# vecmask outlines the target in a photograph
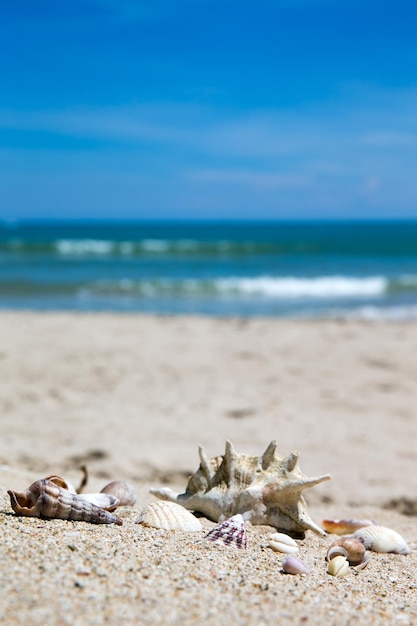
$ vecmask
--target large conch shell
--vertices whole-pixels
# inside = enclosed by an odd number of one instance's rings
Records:
[[[8,490],[12,508],[17,514],[30,517],[53,518],[68,520],[84,521],[101,524],[113,524],[122,525],[122,520],[115,515],[58,485],[56,481],[42,479],[33,483],[27,490],[23,492]]]
[[[231,443],[227,441],[224,455],[208,459],[202,446],[199,447],[200,466],[196,473],[189,479],[185,492],[179,495],[169,488],[151,489],[150,492],[161,499],[181,504],[187,509],[199,512],[214,521],[222,521],[239,513],[253,524],[266,524],[281,530],[303,535],[306,530],[311,530],[322,536],[326,533],[308,516],[306,503],[302,495],[303,490],[330,479],[330,474],[310,479],[302,473],[298,466],[299,453],[293,452],[284,458],[276,454],[276,442],[272,441],[262,456],[258,457],[237,453]]]

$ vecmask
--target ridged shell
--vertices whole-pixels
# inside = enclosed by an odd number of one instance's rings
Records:
[[[289,556],[284,559],[282,566],[283,571],[288,574],[297,575],[309,575],[310,572],[305,563],[300,559],[294,556]]]
[[[179,530],[189,532],[201,531],[202,527],[200,521],[191,513],[182,507],[174,503],[168,502],[153,502],[148,505],[137,519],[135,523],[139,523],[145,526],[172,531]]]
[[[136,502],[137,497],[135,488],[129,483],[125,481],[120,480],[116,480],[106,485],[101,491],[100,493],[109,494],[117,498],[119,502],[119,506],[134,506]]]
[[[263,454],[258,457],[237,453],[231,443],[227,441],[224,455],[208,459],[203,448],[199,448],[200,466],[196,473],[189,479],[185,492],[179,495],[169,488],[153,489],[149,491],[160,499],[178,503],[190,510],[197,511],[214,521],[220,521],[241,513],[253,524],[263,524],[273,526],[279,530],[288,531],[303,536],[305,531],[310,529],[320,535],[326,534],[308,515],[306,503],[302,495],[304,490],[330,479],[329,475],[313,478],[309,478],[300,471],[298,464],[299,452],[293,452],[284,458],[276,455],[276,442],[272,441]]]
[[[341,555],[335,557],[329,561],[327,568],[327,572],[331,575],[337,577],[341,577],[347,574],[349,569],[349,565],[348,561],[346,557]]]
[[[364,545],[368,549],[381,553],[393,553],[406,555],[410,553],[410,549],[403,537],[397,532],[387,527],[374,525],[365,527],[358,530],[352,535],[359,539]]]
[[[269,546],[274,550],[278,552],[290,554],[296,554],[298,551],[298,546],[294,539],[293,540],[290,536],[283,533],[274,533],[269,536],[268,540],[269,542]]]
[[[247,545],[247,539],[245,522],[241,514],[238,514],[228,519],[225,520],[213,528],[206,536],[206,538],[214,542],[221,542],[227,545],[234,545],[240,549],[246,549]]]
[[[360,528],[371,525],[375,524],[373,521],[366,519],[361,520],[357,519],[344,519],[338,520],[326,519],[322,519],[322,525],[323,529],[328,533],[339,535],[346,535],[352,533]]]
[[[96,523],[109,524],[114,523],[121,526],[123,521],[113,514],[98,507],[77,495],[70,492],[51,481],[43,479],[35,482],[26,491],[22,492],[10,490],[8,492],[13,510],[20,515],[32,517],[52,518]]]

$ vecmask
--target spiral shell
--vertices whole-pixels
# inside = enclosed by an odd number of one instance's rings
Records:
[[[282,568],[284,572],[289,574],[296,575],[309,575],[310,572],[305,563],[300,559],[294,556],[289,556],[284,559],[282,564]]]
[[[406,555],[410,553],[410,549],[403,537],[397,532],[387,527],[374,525],[376,526],[367,526],[356,531],[352,536],[359,539],[364,545],[368,549],[381,553],[393,553]]]
[[[293,539],[288,535],[284,533],[274,533],[269,536],[269,546],[274,550],[278,552],[290,554],[296,554],[298,551],[298,546],[294,539]]]
[[[237,514],[225,520],[213,528],[206,536],[206,538],[214,542],[221,542],[227,545],[235,545],[238,549],[247,548],[247,539],[245,522],[241,514]]]
[[[142,512],[140,516],[136,519],[135,523],[141,524],[145,526],[166,530],[179,530],[189,532],[201,531],[202,527],[200,521],[191,513],[176,503],[158,501],[150,503]]]
[[[334,542],[330,547],[327,553],[326,560],[331,561],[334,557],[342,555],[346,557],[350,565],[356,566],[364,561],[366,550],[364,545],[358,538],[352,537],[342,537]]]
[[[20,515],[32,517],[52,518],[97,523],[122,525],[122,521],[118,517],[59,486],[53,481],[43,479],[35,482],[24,492],[8,490],[12,507],[15,512]]]

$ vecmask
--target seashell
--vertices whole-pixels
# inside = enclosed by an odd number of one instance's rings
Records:
[[[373,525],[376,523],[372,521],[365,519],[361,520],[355,519],[343,519],[339,520],[325,519],[322,522],[322,526],[324,530],[328,533],[340,535],[344,535],[353,533],[356,530],[363,527]]]
[[[118,480],[110,483],[105,486],[100,493],[109,494],[116,497],[119,501],[119,506],[133,506],[136,502],[136,491],[133,486],[129,483],[125,481]]]
[[[410,549],[403,537],[395,531],[389,528],[382,526],[375,525],[362,528],[353,533],[353,537],[358,538],[364,545],[368,549],[381,553],[393,553],[406,555],[410,553]]]
[[[113,512],[120,504],[120,501],[114,495],[101,493],[79,494],[78,493],[78,497],[91,503],[105,510]]]
[[[274,533],[269,536],[269,546],[274,550],[278,552],[290,554],[294,554],[298,552],[298,546],[294,539],[288,535],[283,533]]]
[[[179,495],[169,488],[153,489],[149,491],[160,499],[178,503],[190,510],[199,512],[214,521],[220,521],[241,513],[253,524],[261,524],[270,525],[278,529],[303,535],[305,531],[310,529],[320,535],[326,534],[308,515],[306,503],[302,495],[304,490],[330,479],[329,475],[313,478],[309,478],[300,471],[298,464],[299,453],[293,452],[284,458],[276,455],[276,442],[272,441],[260,457],[237,453],[231,443],[227,441],[224,455],[208,459],[203,448],[199,448],[200,466],[196,473],[189,479],[185,492]]]
[[[341,577],[346,575],[349,569],[349,562],[345,556],[340,555],[336,556],[329,561],[327,568],[327,572],[333,576],[337,577]]]
[[[310,572],[305,563],[300,559],[294,556],[289,556],[284,559],[282,564],[282,568],[284,572],[289,574],[296,575],[309,575]]]
[[[354,566],[361,564],[365,558],[366,550],[364,545],[358,538],[352,537],[342,537],[334,542],[329,548],[325,560],[330,561],[337,556],[345,556],[350,564]]]
[[[237,514],[225,520],[213,528],[205,537],[211,541],[216,542],[216,541],[224,543],[226,545],[234,545],[239,549],[243,548],[246,549],[247,545],[247,539],[245,522],[243,517],[241,514]]]
[[[47,476],[44,480],[46,480],[52,482],[59,487],[68,491],[71,493],[76,494],[77,492],[74,487],[70,482],[63,478],[57,475],[49,475],[51,476]]]
[[[135,523],[139,523],[145,526],[150,527],[167,530],[179,530],[187,532],[201,531],[202,527],[200,521],[191,513],[182,507],[174,503],[168,502],[152,502],[143,510],[140,516],[136,519]]]
[[[24,492],[8,490],[12,507],[15,512],[20,515],[32,517],[52,518],[99,523],[122,525],[122,521],[116,516],[59,486],[53,481],[43,479],[35,482]]]

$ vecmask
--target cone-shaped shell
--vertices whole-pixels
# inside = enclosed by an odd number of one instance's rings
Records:
[[[397,532],[389,528],[382,526],[374,525],[362,528],[356,531],[353,536],[359,539],[364,545],[368,549],[381,553],[409,554],[410,549],[403,537]]]
[[[101,491],[101,493],[108,494],[113,496],[117,498],[119,502],[118,506],[133,506],[136,502],[136,491],[133,486],[129,483],[125,481],[120,480],[116,480],[106,485]]]
[[[246,549],[247,545],[247,539],[245,523],[242,514],[237,514],[215,526],[206,536],[206,538],[214,542],[220,542],[226,545],[233,545],[240,549],[242,548]]]
[[[154,502],[147,505],[135,522],[145,526],[172,531],[173,530],[180,530],[186,532],[202,531],[202,527],[200,521],[191,513],[182,507],[174,503],[168,502]]]
[[[298,467],[298,453],[294,452],[284,458],[276,455],[276,442],[272,441],[262,455],[258,457],[237,453],[231,443],[227,441],[224,455],[208,459],[203,448],[199,448],[200,466],[196,473],[190,478],[184,493],[178,494],[168,488],[150,490],[154,495],[163,500],[179,503],[189,510],[198,511],[214,521],[220,521],[241,513],[253,524],[264,524],[273,526],[279,530],[287,531],[302,535],[309,529],[321,535],[326,534],[308,515],[306,503],[302,495],[303,490],[330,479],[329,475],[312,478],[305,476]]]
[[[32,517],[64,519],[65,520],[84,521],[94,523],[109,524],[114,523],[121,526],[122,521],[115,515],[60,487],[52,481],[43,479],[35,482],[26,491],[22,492],[10,490],[8,492],[13,510],[20,515]]]

